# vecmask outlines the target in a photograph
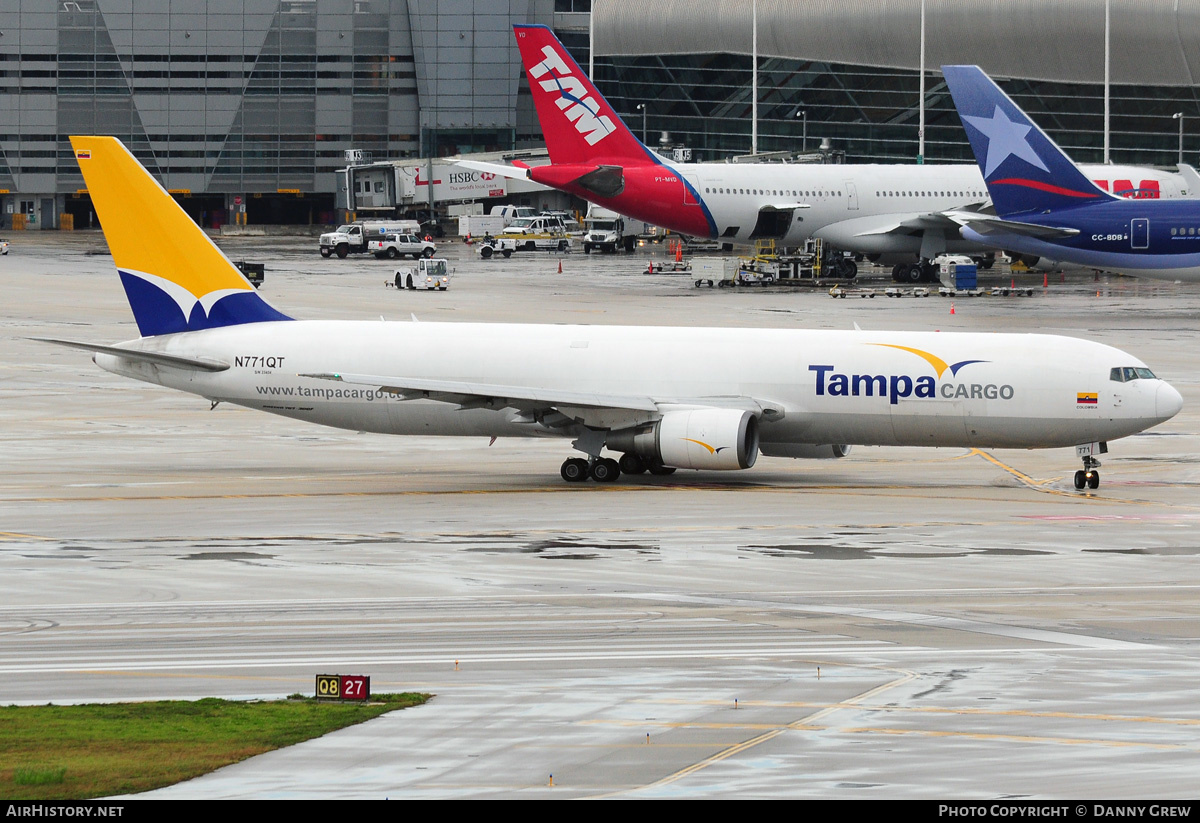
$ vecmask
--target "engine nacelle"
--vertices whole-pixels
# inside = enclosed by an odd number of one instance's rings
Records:
[[[781,443],[765,443],[760,446],[762,454],[774,457],[782,457],[804,459],[835,459],[847,456],[850,452],[852,447],[844,444],[820,445]]]
[[[667,412],[661,419],[650,425],[610,433],[606,443],[609,448],[619,451],[632,452],[643,458],[678,468],[713,470],[731,470],[746,469],[754,466],[759,450],[759,430],[757,418],[752,412],[734,409],[705,408]]]

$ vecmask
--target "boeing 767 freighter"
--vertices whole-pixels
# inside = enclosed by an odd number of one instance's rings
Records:
[[[1166,421],[1181,409],[1181,395],[1137,358],[1110,346],[1068,337],[1030,334],[955,333],[296,320],[269,305],[122,144],[112,137],[72,137],[72,143],[141,336],[117,345],[53,340],[92,352],[95,363],[108,371],[203,397],[328,426],[406,436],[563,437],[581,454],[563,462],[560,474],[567,481],[613,482],[623,473],[749,469],[760,455],[787,457],[841,456],[851,444],[999,448],[1077,447],[1085,468],[1075,473],[1076,488],[1099,486],[1096,456],[1109,442]],[[770,357],[746,358],[745,351],[770,352]]]

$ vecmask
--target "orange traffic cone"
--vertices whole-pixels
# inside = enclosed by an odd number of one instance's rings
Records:
[[[682,242],[680,241],[676,243],[675,252],[675,262],[682,262]]]
[[[952,315],[956,314],[955,307],[955,305],[952,301],[950,313]]]
[[[1048,288],[1048,273],[1044,273],[1044,277],[1043,288]]]
[[[558,268],[557,273],[563,273],[562,262],[560,259],[558,262]]]

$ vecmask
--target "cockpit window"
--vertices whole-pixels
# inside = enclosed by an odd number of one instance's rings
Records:
[[[1149,369],[1144,367],[1115,367],[1110,370],[1110,380],[1117,382],[1129,382],[1138,379],[1157,379],[1153,372]]]

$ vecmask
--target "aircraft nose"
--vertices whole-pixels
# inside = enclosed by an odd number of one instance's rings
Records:
[[[1183,402],[1180,393],[1172,386],[1165,382],[1160,382],[1156,392],[1156,417],[1163,421],[1167,420],[1175,416],[1182,408]]]

